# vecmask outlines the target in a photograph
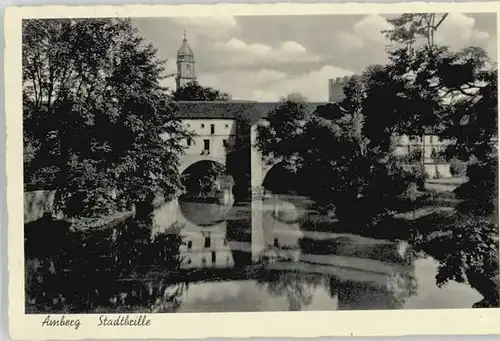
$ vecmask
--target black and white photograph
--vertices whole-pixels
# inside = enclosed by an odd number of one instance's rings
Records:
[[[21,246],[24,301],[10,302],[27,315],[40,316],[37,326],[65,325],[60,316],[98,315],[97,326],[145,325],[149,314],[198,313],[301,312],[463,309],[500,308],[498,200],[498,79],[497,12],[438,11],[389,13],[272,15],[83,17],[24,18],[21,25],[22,107],[23,217],[9,217],[23,223]]]

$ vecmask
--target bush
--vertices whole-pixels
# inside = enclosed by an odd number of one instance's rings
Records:
[[[420,165],[408,163],[404,158],[389,156],[385,158],[373,159],[360,157],[359,167],[351,167],[344,177],[354,177],[351,181],[354,185],[347,188],[337,194],[335,199],[336,215],[341,221],[359,225],[364,227],[375,226],[387,216],[399,210],[413,207],[420,196],[425,181]]]
[[[498,305],[499,297],[498,298],[499,247],[498,228],[492,219],[482,216],[459,214],[454,217],[449,226],[451,232],[446,239],[447,244],[450,248],[445,257],[440,263],[436,277],[437,283],[440,286],[451,280],[459,282],[467,282],[481,293],[487,301],[494,305]]]
[[[462,177],[466,176],[467,167],[467,163],[455,157],[450,160],[450,171],[453,176]]]

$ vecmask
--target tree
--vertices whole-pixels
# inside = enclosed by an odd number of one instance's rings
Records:
[[[236,129],[237,133],[233,140],[228,143],[226,150],[227,155],[226,160],[227,169],[234,177],[235,186],[233,192],[235,196],[236,200],[247,199],[251,194],[251,126],[252,124],[248,116],[243,114],[246,110],[251,110],[253,105],[252,103],[246,103],[241,106],[241,115],[236,117]]]
[[[130,208],[134,203],[137,217],[145,218],[150,216],[153,198],[159,194],[169,197],[177,193],[180,187],[178,169],[178,156],[183,150],[180,141],[187,137],[159,83],[164,63],[156,58],[156,50],[150,45],[145,46],[128,19],[79,19],[75,20],[27,20],[23,22],[23,96],[25,141],[31,141],[26,151],[25,180],[30,181],[38,173],[50,168],[55,177],[42,177],[41,182],[57,190],[59,205],[68,216],[88,216],[105,215],[118,209]]]
[[[390,61],[388,68],[395,79],[404,80],[404,88],[403,95],[418,107],[420,114],[410,113],[401,115],[400,127],[408,127],[410,123],[422,131],[432,128],[434,133],[438,132],[441,136],[456,141],[447,150],[448,158],[455,157],[468,163],[467,170],[468,181],[455,190],[456,195],[465,200],[459,207],[461,213],[456,215],[447,228],[452,231],[445,241],[450,244],[446,257],[442,260],[437,276],[438,284],[442,285],[449,280],[464,281],[466,277],[471,284],[480,290],[489,302],[498,305],[498,231],[496,214],[498,197],[497,188],[498,165],[497,160],[497,117],[498,113],[497,70],[491,64],[485,51],[477,47],[466,47],[458,51],[452,51],[446,46],[440,46],[433,40],[440,24],[446,19],[448,15],[426,14],[405,14],[391,21],[395,28],[386,33],[393,45],[390,51]],[[489,288],[484,289],[485,282]]]
[[[196,82],[191,82],[173,92],[172,97],[174,101],[227,101],[231,99],[231,96],[227,93],[222,92],[211,87],[204,87],[200,85]]]
[[[382,31],[387,34],[390,41],[399,43],[411,48],[415,44],[423,39],[427,47],[432,48],[435,46],[435,33],[439,27],[448,16],[447,12],[443,14],[429,13],[407,13],[395,18],[392,18],[387,21],[395,27],[391,30]]]
[[[353,102],[357,99],[348,96],[345,102],[351,113],[338,104],[328,104],[318,107],[311,113],[303,103],[286,100],[275,108],[258,128],[257,146],[265,157],[281,161],[282,174],[287,174],[289,190],[311,197],[320,208],[329,209],[333,204],[336,216],[344,222],[351,222],[354,228],[362,228],[377,222],[379,218],[393,210],[399,199],[405,193],[408,183],[416,180],[411,169],[406,169],[391,156],[389,152],[381,153],[374,148],[367,150],[367,141],[362,133],[364,129],[361,109],[346,102]],[[365,97],[360,95],[360,100],[364,101]],[[391,136],[386,132],[386,139]],[[295,181],[289,180],[295,177]]]
[[[304,140],[304,129],[309,118],[309,112],[304,102],[298,102],[288,99],[283,99],[280,102],[257,127],[257,137],[256,146],[261,152],[263,156],[269,160],[281,160],[285,169],[295,172],[300,168],[303,161],[303,151],[307,147]]]
[[[390,53],[391,61],[389,67],[392,75],[398,79],[405,79],[405,96],[411,100],[419,110],[420,114],[401,115],[400,127],[413,126],[424,132],[430,129],[438,133],[444,138],[448,138],[456,142],[447,149],[448,158],[456,157],[471,164],[466,171],[470,181],[458,190],[457,194],[465,199],[474,198],[473,202],[467,202],[466,210],[476,209],[482,214],[489,214],[494,210],[496,198],[496,182],[497,164],[496,160],[497,122],[497,71],[491,64],[484,50],[477,47],[467,47],[455,52],[444,46],[437,45],[434,38],[440,24],[446,19],[447,15],[425,14],[407,14],[393,20],[394,29],[386,33],[394,46]]]

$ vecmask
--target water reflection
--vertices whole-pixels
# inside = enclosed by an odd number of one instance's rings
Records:
[[[455,283],[439,288],[435,285],[436,263],[430,258],[417,259],[406,244],[374,239],[345,233],[326,232],[309,228],[328,219],[313,211],[308,200],[300,197],[271,195],[251,202],[226,205],[182,199],[162,204],[155,211],[152,228],[139,228],[132,218],[116,227],[85,233],[71,233],[61,226],[57,244],[51,243],[49,248],[32,241],[45,234],[45,238],[56,224],[52,222],[36,222],[45,226],[45,231],[38,226],[26,226],[27,261],[26,266],[27,299],[26,308],[28,313],[67,312],[184,312],[329,310],[470,307],[482,298],[476,291],[466,286]]]

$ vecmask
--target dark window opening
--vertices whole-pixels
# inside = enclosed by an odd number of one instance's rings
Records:
[[[204,246],[205,248],[209,248],[211,245],[211,241],[210,237],[205,237],[205,241]]]
[[[227,142],[227,141],[228,140],[224,139],[223,139],[222,143],[223,141],[223,145],[226,149],[228,145]]]
[[[202,122],[201,127],[202,128],[206,127],[205,126]]]
[[[191,259],[187,259],[187,264],[191,264],[192,263]]]
[[[277,247],[279,246],[278,238],[274,238],[274,246]]]
[[[192,141],[191,138],[187,138],[187,146],[191,146],[192,145]]]
[[[210,140],[206,139],[204,141],[204,149],[205,151],[209,151],[210,149]]]
[[[215,124],[211,124],[210,127],[210,132],[211,134],[215,134]]]
[[[188,241],[187,248],[190,249],[192,248],[192,241]]]
[[[211,256],[212,263],[215,263],[216,261],[216,252],[214,251],[212,251]]]

